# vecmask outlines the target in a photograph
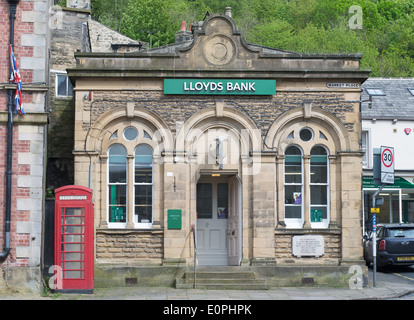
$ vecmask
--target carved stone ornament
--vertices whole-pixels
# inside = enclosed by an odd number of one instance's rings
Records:
[[[229,38],[225,36],[221,35],[216,35],[205,41],[203,48],[203,52],[204,56],[208,63],[215,65],[225,65],[232,61],[235,56],[236,48],[234,42]]]

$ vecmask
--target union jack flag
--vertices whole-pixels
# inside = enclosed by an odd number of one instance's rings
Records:
[[[12,72],[10,80],[13,83],[17,84],[15,99],[14,101],[15,105],[15,113],[19,112],[21,114],[25,114],[22,104],[22,80],[20,74],[13,51],[12,45],[10,45],[10,56],[11,60]]]

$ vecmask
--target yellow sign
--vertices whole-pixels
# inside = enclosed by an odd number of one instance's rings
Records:
[[[379,208],[371,208],[371,213],[379,213],[380,209],[379,211]]]

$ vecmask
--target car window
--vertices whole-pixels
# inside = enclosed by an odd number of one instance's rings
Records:
[[[377,229],[376,236],[377,234],[377,238],[383,237],[382,236],[384,232],[383,233],[384,228],[380,227],[378,227]]]
[[[410,238],[414,238],[414,228],[391,228],[393,229],[389,229],[389,236],[392,237],[399,237]]]

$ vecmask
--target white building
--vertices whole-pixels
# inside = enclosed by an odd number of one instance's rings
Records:
[[[394,147],[395,165],[395,184],[385,187],[379,196],[384,198],[384,203],[380,208],[380,212],[377,216],[377,223],[393,223],[414,222],[414,101],[414,78],[369,78],[362,86],[362,100],[367,100],[371,95],[372,103],[362,102],[362,148],[366,150],[363,163],[364,221],[366,226],[370,226],[371,217],[369,213],[371,204],[371,196],[379,188],[373,184],[373,149],[383,146]]]

